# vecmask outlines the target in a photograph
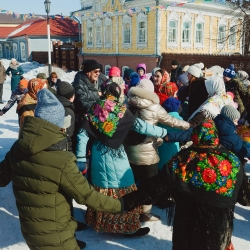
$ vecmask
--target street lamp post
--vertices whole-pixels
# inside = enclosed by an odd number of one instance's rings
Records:
[[[47,14],[47,29],[48,45],[48,72],[50,77],[50,75],[52,70],[51,63],[51,50],[50,33],[50,19],[49,15],[50,9],[50,4],[51,4],[50,0],[45,0],[44,4],[45,6],[45,10]]]

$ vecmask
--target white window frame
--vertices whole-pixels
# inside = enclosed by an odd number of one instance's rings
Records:
[[[221,18],[218,23],[218,28],[217,43],[217,47],[218,49],[222,49],[225,48],[226,42],[226,35],[227,23],[226,19],[222,18]],[[220,28],[221,28],[224,27],[224,35],[222,35],[222,32],[219,32]],[[221,37],[224,36],[224,38]]]
[[[1,43],[0,46],[0,57],[3,57],[3,47]]]
[[[192,44],[192,19],[191,17],[188,13],[183,16],[182,24],[181,37],[181,44],[182,48],[186,49],[190,49]],[[184,24],[186,23],[189,24],[189,34],[188,41],[183,41]]]
[[[100,48],[104,45],[102,45],[103,41],[102,36],[103,34],[102,29],[103,31],[102,26],[102,21],[99,19],[98,18],[95,22],[95,46],[96,48]],[[100,39],[99,41],[98,39],[98,35]]]
[[[112,20],[113,19],[106,17],[104,21],[104,44],[105,48],[112,48]],[[109,35],[108,32],[108,28],[110,25],[110,37],[108,38],[107,36]]]
[[[233,22],[230,22],[229,34],[228,45],[229,50],[233,50],[237,47],[236,46],[237,40],[236,42],[237,36],[237,28],[238,30],[237,22],[235,21],[231,21]],[[232,31],[231,33],[231,29],[234,29],[233,33]]]
[[[123,16],[122,25],[122,43],[123,49],[130,49],[132,45],[132,36],[131,38],[132,32],[131,34],[132,26],[132,21],[130,16],[126,15]],[[125,27],[129,27],[130,29],[129,33],[130,39],[129,39],[130,41],[129,42],[125,42]]]
[[[23,42],[21,42],[20,45],[21,59],[22,61],[26,61],[26,44]]]
[[[109,71],[111,67],[110,65],[105,65],[104,70],[105,70],[105,74],[108,78],[109,74]]]
[[[180,18],[179,14],[176,13],[178,12],[173,11],[172,10],[168,16],[167,23],[166,27],[167,25],[167,35],[166,44],[167,48],[172,49],[172,50],[177,48],[178,46],[179,30],[179,22],[180,24],[179,20]],[[171,21],[175,21],[177,23],[176,38],[176,42],[171,42],[168,40],[169,36],[169,22]]]
[[[127,66],[123,66],[122,69],[122,77],[124,77],[124,71],[130,67]]]
[[[148,27],[147,22],[147,15],[141,12],[137,16],[137,48],[139,49],[143,49],[147,47],[147,31]],[[144,30],[145,37],[144,41],[140,41],[140,31],[143,31]],[[144,27],[142,29],[140,26],[141,23],[144,23]]]
[[[200,49],[204,48],[204,27],[205,21],[203,16],[200,15],[196,17],[195,21],[195,25],[194,40],[194,46],[196,49]],[[201,24],[202,29],[199,31],[201,34],[201,41],[197,41],[197,31],[198,33],[197,25],[200,24]]]
[[[16,58],[17,60],[18,55],[18,51],[17,44],[15,43],[13,43],[12,48],[13,54],[13,58]]]
[[[170,20],[168,23],[168,33],[167,42],[170,43],[177,43],[178,29],[178,21],[174,20]],[[171,24],[171,22],[175,24],[175,27],[171,27],[170,22]],[[172,39],[170,41],[170,34],[171,36]],[[175,33],[175,38],[173,34],[173,33]]]
[[[92,21],[88,19],[87,22],[86,26],[87,28],[87,37],[86,35],[87,42],[86,44],[87,48],[93,48],[93,38],[94,40],[93,35],[93,23]],[[90,30],[91,28],[91,32],[90,34]]]

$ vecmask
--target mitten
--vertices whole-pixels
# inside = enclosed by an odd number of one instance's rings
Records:
[[[135,208],[141,205],[148,205],[152,204],[152,201],[148,193],[143,190],[138,190],[125,195],[121,198],[124,200],[124,211],[131,211]]]

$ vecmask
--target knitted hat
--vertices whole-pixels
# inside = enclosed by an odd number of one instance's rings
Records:
[[[110,68],[109,73],[109,77],[115,76],[113,77],[120,77],[121,73],[120,69],[117,67],[114,66]]]
[[[16,62],[18,61],[14,58],[12,58],[11,61],[11,63]]]
[[[97,61],[93,60],[87,60],[84,64],[84,69],[83,69],[85,73],[91,72],[92,71],[96,69],[101,69],[101,66]]]
[[[236,75],[235,68],[234,70],[234,65],[232,64],[230,64],[229,68],[226,68],[223,73],[223,76],[230,78],[234,78]]]
[[[131,73],[135,72],[134,71],[134,70],[130,68],[126,68],[128,69],[125,69],[124,74],[124,79],[127,78],[129,78]]]
[[[189,82],[187,75],[187,72],[184,73],[180,75],[178,75],[180,76],[176,79],[184,85],[187,86]]]
[[[36,78],[45,79],[47,79],[47,77],[45,73],[39,73],[39,75],[38,73]]]
[[[86,62],[90,60],[91,59],[84,59],[82,63],[83,67],[84,66]]]
[[[130,74],[130,87],[133,87],[137,85],[140,81],[140,76],[135,72],[134,72]]]
[[[231,119],[232,121],[240,119],[240,114],[237,109],[229,105],[224,106],[221,110],[221,113],[220,114],[224,115]]]
[[[64,121],[65,111],[63,106],[58,100],[55,95],[51,93],[48,89],[41,89],[37,94],[37,102],[34,115],[39,118],[43,119],[52,123],[60,127],[61,128],[63,127]]]
[[[177,112],[179,110],[181,103],[182,102],[178,100],[178,99],[170,97],[171,98],[168,98],[164,101],[162,105],[164,109],[168,112]]]
[[[201,71],[202,67],[204,67],[204,64],[202,63],[198,63],[200,64],[195,64],[189,67],[187,71],[188,73],[198,78],[200,77],[202,72]]]
[[[148,79],[143,79],[135,86],[137,87],[148,90],[149,91],[154,92],[154,86],[152,82]]]
[[[172,65],[179,65],[178,61],[177,60],[173,60],[171,64]]]
[[[25,89],[23,88],[27,88],[28,87],[28,83],[29,81],[25,79],[22,79],[19,83],[19,87]]]
[[[57,94],[60,96],[62,96],[66,98],[66,99],[70,99],[75,93],[75,90],[73,86],[71,86],[73,85],[67,82],[63,81],[61,82],[59,82],[57,86]]]
[[[190,66],[191,65],[187,65],[183,67],[182,72],[186,72]]]

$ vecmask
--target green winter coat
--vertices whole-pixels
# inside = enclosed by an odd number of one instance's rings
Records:
[[[39,118],[28,116],[25,119],[23,128],[18,139],[6,155],[5,160],[0,163],[0,186],[6,186],[11,180],[13,185],[13,189],[16,200],[23,236],[31,250],[79,250],[74,235],[77,223],[71,218],[70,207],[67,201],[70,197],[80,204],[84,204],[93,209],[110,213],[120,213],[123,209],[123,200],[115,199],[103,195],[95,190],[82,175],[76,165],[76,158],[74,154],[66,151],[46,150],[50,146],[62,141],[65,137],[65,133],[61,132],[59,127]]]
[[[11,72],[11,88],[12,92],[17,88],[21,79],[21,77],[24,73],[23,69],[19,66],[15,69],[10,66],[9,66],[7,70],[6,69],[6,74],[9,75],[10,75]]]

